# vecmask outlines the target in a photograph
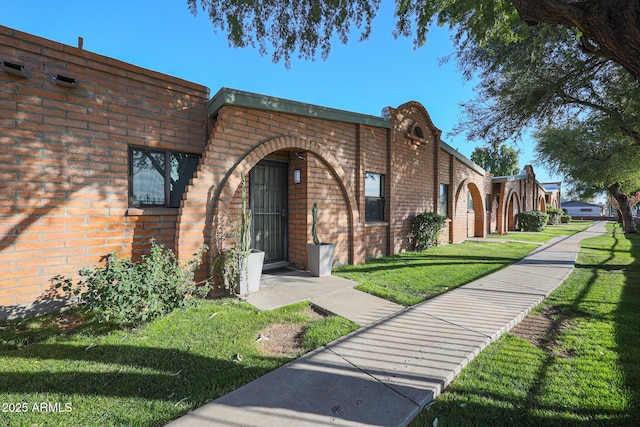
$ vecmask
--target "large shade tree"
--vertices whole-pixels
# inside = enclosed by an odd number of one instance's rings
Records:
[[[533,28],[522,27],[517,30],[519,38],[509,43],[495,38],[481,45],[468,41],[458,53],[458,62],[467,76],[477,71],[480,82],[476,89],[477,97],[465,105],[465,118],[457,127],[458,131],[467,131],[468,138],[501,141],[521,138],[526,131],[544,129],[537,133],[539,160],[570,180],[576,192],[588,197],[597,192],[608,191],[618,201],[627,232],[636,232],[630,217],[631,209],[625,191],[633,190],[638,173],[636,151],[640,153],[640,82],[621,66],[610,60],[573,49],[577,37],[574,30],[552,25],[541,25]]]
[[[640,146],[640,83],[623,68],[610,60],[574,49],[576,37],[575,31],[558,26],[541,25],[533,28],[523,27],[513,29],[519,33],[519,40],[507,41],[493,39],[480,44],[469,42],[462,46],[457,55],[460,68],[467,77],[476,74],[480,82],[476,88],[476,98],[465,104],[465,119],[457,126],[456,131],[466,131],[469,139],[500,141],[521,138],[526,131],[562,121],[572,120],[588,114],[600,121],[606,121],[622,135],[630,137]]]
[[[640,6],[636,0],[512,0],[396,0],[397,25],[395,35],[414,36],[416,45],[422,45],[426,40],[429,27],[433,24],[448,25],[457,30],[458,41],[470,40],[480,43],[489,38],[499,37],[505,39],[517,37],[512,30],[514,20],[524,20],[529,25],[544,23],[560,25],[573,28],[580,34],[579,43],[574,48],[587,51],[594,55],[614,60],[628,70],[636,79],[640,78]],[[271,50],[274,60],[288,60],[296,53],[304,58],[314,58],[319,49],[323,58],[328,54],[334,37],[345,43],[354,27],[361,30],[361,39],[366,39],[370,34],[372,22],[380,6],[380,0],[287,0],[269,1],[221,0],[186,0],[193,14],[201,9],[207,12],[215,30],[227,32],[230,44],[235,47],[257,46],[263,54]]]
[[[586,119],[543,129],[536,133],[538,158],[549,166],[551,170],[565,175],[572,183],[572,191],[586,198],[592,196],[606,188],[617,202],[621,216],[625,233],[635,233],[636,229],[632,216],[632,200],[622,189],[635,190],[640,188],[640,175],[638,168],[640,161],[640,152],[633,139],[619,135],[617,131],[609,127],[606,122]]]

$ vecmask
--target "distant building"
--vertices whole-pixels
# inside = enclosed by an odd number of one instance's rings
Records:
[[[604,205],[597,204],[571,200],[569,201],[562,201],[561,207],[567,211],[568,215],[580,217],[581,216],[604,216]]]

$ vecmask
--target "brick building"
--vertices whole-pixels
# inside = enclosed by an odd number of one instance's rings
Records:
[[[469,237],[513,230],[513,215],[522,210],[545,209],[545,192],[528,165],[520,176],[494,177],[439,139],[441,134],[422,105],[412,101],[395,108],[387,107],[376,117],[224,88],[210,98],[206,87],[0,26],[0,256],[0,306],[27,303],[50,296],[51,278],[57,274],[72,275],[83,267],[99,264],[110,251],[136,258],[149,247],[151,238],[174,250],[180,257],[189,257],[203,244],[216,249],[236,217],[242,175],[248,176],[250,201],[254,216],[253,244],[266,252],[266,268],[287,264],[306,268],[306,243],[310,241],[311,207],[317,201],[320,210],[319,233],[321,240],[337,244],[335,264],[355,263],[409,249],[408,235],[414,215],[426,211],[436,211],[451,218],[440,240],[454,244]],[[199,275],[206,276],[213,251],[209,251]]]

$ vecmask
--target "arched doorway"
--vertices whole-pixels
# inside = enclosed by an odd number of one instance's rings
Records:
[[[232,237],[228,226],[229,220],[236,217],[237,203],[242,175],[248,176],[257,164],[275,154],[290,154],[290,158],[294,159],[296,153],[304,153],[300,156],[315,161],[314,170],[324,174],[318,182],[327,182],[330,189],[327,202],[319,204],[327,216],[340,218],[338,226],[324,228],[325,234],[338,233],[337,244],[344,263],[362,262],[363,248],[355,237],[354,222],[360,218],[352,182],[333,153],[320,143],[293,136],[284,136],[267,140],[242,155],[231,169],[221,170],[216,162],[216,156],[205,156],[181,207],[176,240],[176,247],[180,253],[193,253],[203,244],[215,249],[219,240],[217,235],[222,233],[223,239]],[[308,240],[307,219],[313,200],[309,197],[290,193],[289,197],[304,202],[300,210],[301,222],[288,230],[285,252],[291,258],[292,251],[298,246],[298,254],[306,250],[306,244]],[[290,162],[286,172],[289,189],[293,186],[293,170],[299,167],[305,172],[304,165],[294,165]],[[215,254],[215,250],[210,250],[201,269],[205,275]],[[321,188],[308,176],[297,188],[304,186],[317,190]],[[334,200],[342,203],[341,211],[335,211]],[[215,146],[208,146],[208,149],[215,150]],[[301,258],[306,259],[306,251]],[[333,236],[326,236],[327,241]]]
[[[516,231],[516,223],[515,218],[516,214],[520,212],[519,197],[517,193],[513,192],[509,198],[509,200],[506,215],[507,217],[508,231]]]
[[[466,196],[467,204],[467,237],[485,237],[485,225],[484,227],[485,210],[483,198],[476,184],[469,182],[467,185],[467,192]]]

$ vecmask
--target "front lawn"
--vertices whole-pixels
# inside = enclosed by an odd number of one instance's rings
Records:
[[[166,317],[147,324],[135,330],[122,330],[113,325],[98,324],[77,316],[77,312],[53,314],[33,319],[0,324],[0,405],[0,425],[48,425],[73,426],[122,425],[148,426],[161,425],[278,367],[304,352],[333,340],[357,328],[355,324],[342,318],[314,316],[305,302],[276,310],[261,312],[247,304],[227,299],[211,301],[198,301],[196,307],[176,311]],[[269,336],[260,338],[260,333],[277,324],[296,325],[306,332],[294,353],[281,356],[270,355],[260,348]]]
[[[486,237],[490,238],[522,241],[542,243],[546,242],[552,239],[552,238],[564,235],[571,235],[586,229],[593,224],[593,221],[571,221],[573,222],[560,224],[548,225],[540,232],[523,232],[511,231],[504,235],[491,234]]]
[[[345,266],[334,270],[332,274],[359,282],[357,289],[407,306],[416,304],[499,270],[518,261],[538,246],[530,244],[507,242],[484,242],[468,241],[460,244],[438,246],[423,252],[409,252],[371,260],[362,265]]]
[[[610,224],[607,234],[583,241],[576,268],[570,277],[536,310],[527,317],[520,326],[487,348],[473,361],[440,397],[414,420],[412,426],[432,426],[437,418],[439,426],[521,426],[525,425],[564,426],[640,426],[640,329],[638,325],[638,308],[640,304],[640,235],[623,235],[620,226]]]

